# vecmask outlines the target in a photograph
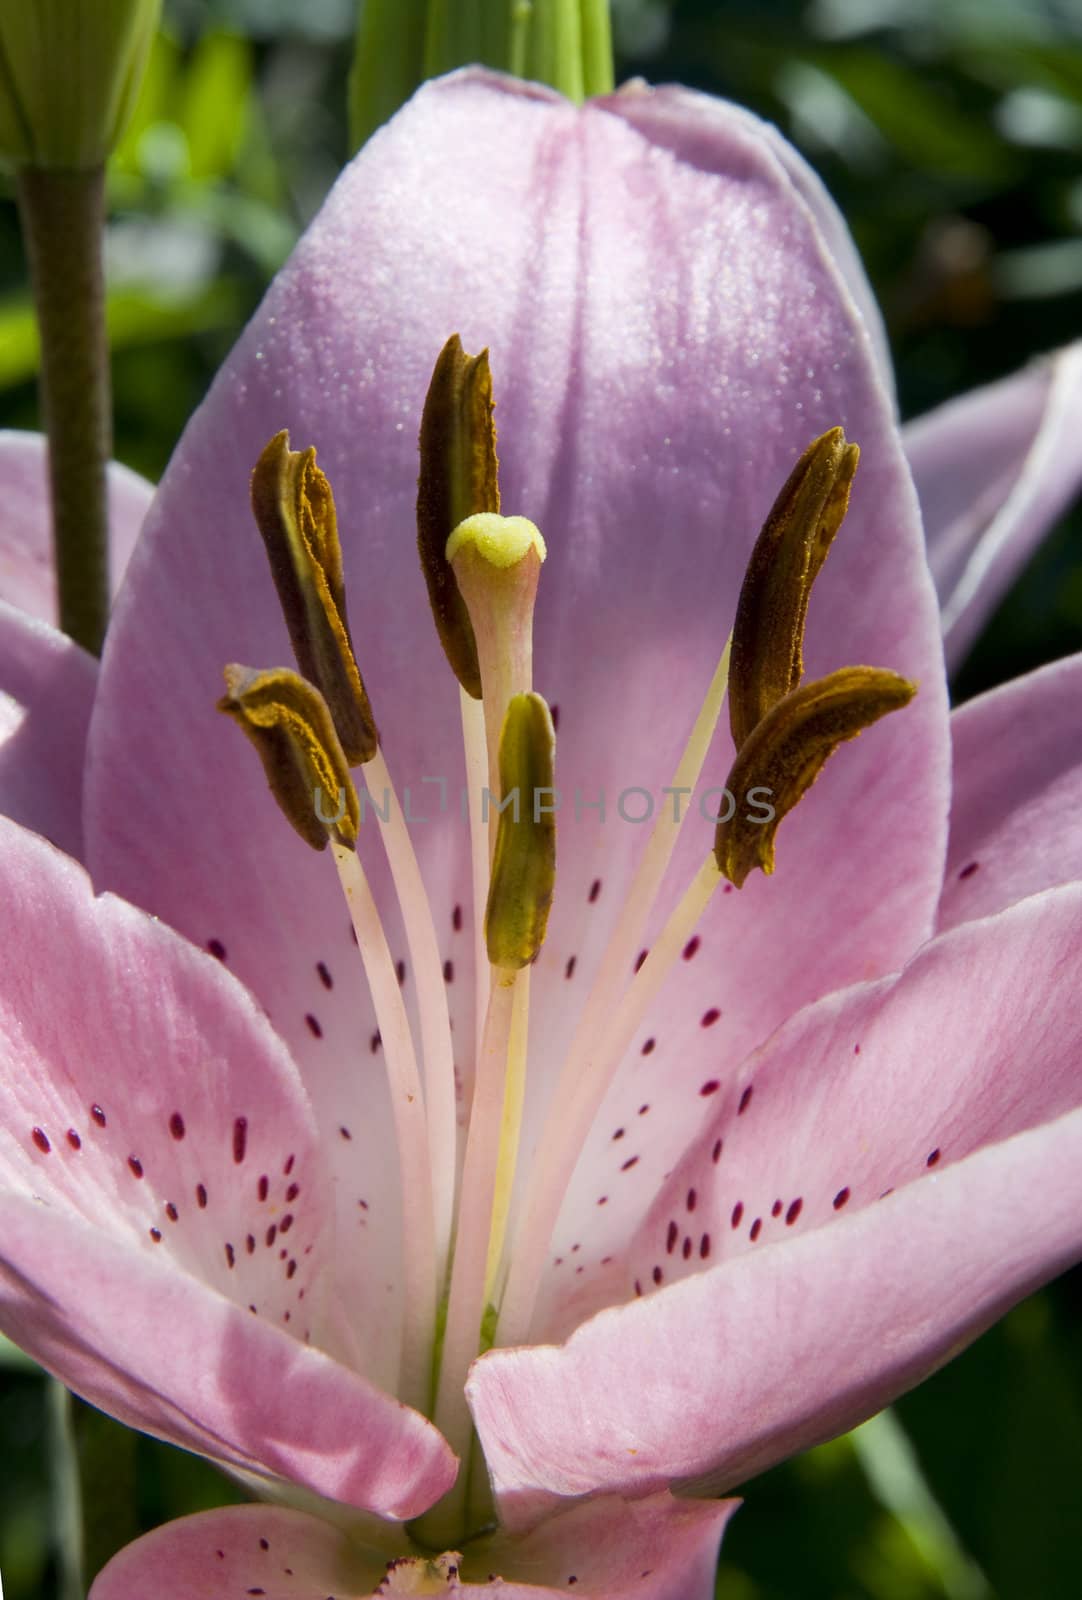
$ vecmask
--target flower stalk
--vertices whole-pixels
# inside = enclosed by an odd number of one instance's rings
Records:
[[[112,447],[110,381],[101,244],[104,221],[104,164],[87,170],[56,170],[26,165],[17,173],[17,193],[41,342],[40,395],[44,425],[49,439],[49,466],[60,627],[91,653],[100,654],[107,618],[109,596],[106,470]]]

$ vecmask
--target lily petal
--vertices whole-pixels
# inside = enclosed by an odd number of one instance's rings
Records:
[[[954,712],[951,720],[955,771],[949,849],[939,916],[940,930],[992,913],[1045,888],[1082,878],[1082,748],[1078,736],[1082,688],[1082,655],[1059,661],[968,702]]]
[[[1082,466],[1076,442],[1082,422],[1082,342],[1078,342],[1006,379],[965,395],[908,424],[903,431],[925,521],[929,560],[940,598],[948,666],[959,664],[982,625],[1049,527],[1071,502],[1082,483]]]
[[[718,1542],[737,1502],[678,1501],[664,1494],[631,1503],[605,1498],[577,1507],[517,1540],[502,1536],[469,1555],[456,1582],[448,1583],[446,1593],[480,1593],[503,1600],[525,1600],[574,1592],[591,1600],[625,1600],[630,1593],[644,1600],[708,1600],[714,1592]],[[229,1600],[237,1594],[260,1594],[268,1600],[298,1600],[318,1593],[354,1600],[396,1592],[386,1587],[388,1558],[362,1548],[337,1529],[298,1512],[246,1506],[205,1513],[168,1524],[126,1548],[111,1561],[92,1586],[90,1600],[128,1600],[145,1585],[161,1600]]]
[[[468,842],[457,804],[462,774],[456,685],[444,666],[416,564],[413,534],[417,423],[433,360],[451,330],[493,354],[504,506],[530,516],[550,538],[535,627],[537,686],[559,710],[557,777],[563,798],[555,903],[533,993],[552,1033],[529,1079],[526,1127],[537,1121],[575,1017],[566,971],[582,994],[614,925],[646,831],[616,813],[624,789],[646,788],[659,806],[728,630],[748,553],[776,492],[808,438],[839,422],[861,439],[863,482],[812,605],[807,668],[817,675],[854,660],[879,660],[923,683],[914,707],[840,758],[789,824],[769,894],[757,886],[713,912],[714,973],[691,970],[675,1005],[674,1052],[693,1039],[697,1074],[700,1016],[716,1004],[726,1009],[727,1046],[737,1059],[799,1003],[854,979],[893,970],[932,926],[946,811],[947,747],[939,636],[912,490],[866,326],[803,193],[757,122],[685,92],[617,96],[580,109],[536,88],[471,71],[427,86],[349,167],[189,426],[157,499],[112,630],[92,733],[88,822],[95,875],[201,941],[218,937],[300,1061],[324,1130],[350,1127],[355,1143],[332,1154],[354,1205],[357,1169],[388,1170],[378,1060],[343,1074],[340,1063],[375,1024],[359,987],[335,878],[288,839],[247,750],[210,716],[222,661],[283,659],[288,645],[247,503],[247,473],[271,434],[288,426],[295,447],[313,441],[335,489],[354,636],[393,773],[424,817],[414,834],[452,982],[455,1038],[472,1036],[469,934],[451,937],[469,903]],[[709,806],[692,820],[677,872],[690,876],[710,847]],[[351,1316],[368,1317],[366,1241],[352,1262]],[[378,895],[387,891],[370,825],[361,841]],[[155,806],[162,822],[153,842],[133,821],[132,807]],[[729,767],[725,736],[709,771],[717,783]],[[176,749],[200,752],[178,783]],[[334,994],[319,990],[318,962],[334,972]]]
[[[85,749],[98,668],[93,658],[49,625],[0,600],[0,813],[47,836],[66,853],[80,859],[84,851],[81,806]]]
[[[0,1005],[0,1326],[75,1390],[132,1425],[261,1474],[279,1476],[394,1518],[418,1514],[447,1487],[456,1470],[450,1451],[433,1426],[360,1378],[334,1356],[354,1354],[339,1324],[329,1269],[334,1253],[333,1200],[308,1103],[292,1063],[244,990],[213,960],[146,916],[112,897],[93,900],[84,872],[34,835],[0,821],[0,867],[5,887],[6,942]]]
[[[962,927],[929,945],[897,980],[831,997],[797,1017],[749,1063],[749,1075],[731,1087],[698,1151],[690,1155],[621,1267],[638,1276],[645,1298],[594,1316],[561,1347],[492,1351],[474,1365],[467,1388],[504,1517],[533,1518],[564,1497],[603,1491],[645,1492],[672,1478],[720,1487],[738,1482],[794,1451],[845,1430],[942,1364],[1020,1298],[1082,1254],[1082,1091],[1077,1074],[1082,1014],[1046,1026],[1051,990],[1071,992],[1082,974],[1082,887],[1040,895],[997,917]],[[566,1308],[571,1323],[586,1309]]]
[[[0,430],[0,599],[54,626],[57,620],[56,588],[51,545],[50,498],[46,439],[41,434]],[[114,594],[117,590],[154,492],[153,485],[115,461],[108,468],[110,535],[110,576]]]

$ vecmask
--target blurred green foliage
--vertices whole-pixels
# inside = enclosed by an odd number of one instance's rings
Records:
[[[1082,12],[1069,0],[614,0],[619,79],[635,74],[731,96],[778,123],[815,164],[847,215],[888,320],[904,416],[912,415],[1076,336],[1082,326]],[[220,362],[347,156],[346,88],[355,7],[349,0],[169,0],[137,114],[111,167],[108,255],[119,458],[156,477]],[[1081,1591],[1082,1279],[1077,1271],[1025,1305],[895,1409],[915,1452],[907,1467],[888,1429],[832,1443],[757,1480],[726,1538],[718,1600],[1076,1600]],[[34,1368],[0,1345],[0,1567],[8,1600],[59,1600],[56,1552],[52,1547],[47,1385]],[[959,697],[1082,646],[1082,522],[1077,511],[1062,523],[993,622],[955,688]],[[5,426],[36,426],[36,347],[14,207],[0,188],[0,418]],[[138,1527],[242,1497],[211,1467],[154,1441],[139,1439],[135,1459]]]

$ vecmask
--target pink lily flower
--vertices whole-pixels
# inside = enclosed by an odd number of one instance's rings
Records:
[[[1078,658],[980,699],[948,721],[938,616],[871,299],[839,218],[795,153],[749,115],[683,91],[625,93],[578,111],[543,91],[467,73],[427,87],[347,171],[192,421],[153,505],[118,607],[94,705],[84,790],[85,853],[101,899],[78,866],[15,824],[0,823],[9,940],[0,981],[0,1326],[79,1392],[127,1422],[217,1459],[272,1501],[172,1523],[122,1552],[95,1581],[91,1600],[201,1596],[473,1592],[706,1600],[730,1503],[704,1498],[868,1415],[939,1365],[1023,1295],[1082,1254],[1082,1020],[1072,998],[1082,970],[1078,741],[1063,737],[1082,679]],[[510,1207],[494,1348],[451,1372],[453,1304],[434,1399],[413,1356],[432,1349],[436,1284],[416,1272],[422,1232],[438,1264],[452,1235],[458,1117],[479,1104],[473,879],[457,689],[436,642],[412,539],[418,417],[436,352],[450,331],[492,351],[505,508],[531,516],[549,539],[533,630],[537,681],[559,716],[557,885],[547,938],[531,975],[522,1153]],[[425,1124],[408,1122],[334,873],[287,829],[236,730],[211,715],[224,661],[283,661],[287,640],[247,503],[250,467],[277,429],[317,446],[337,500],[354,637],[400,799],[410,790],[414,843],[435,931],[439,996],[408,893],[400,916],[371,818],[359,842],[423,1060]],[[672,950],[672,906],[709,851],[713,831],[695,783],[656,906],[642,886],[652,827],[630,819],[672,802],[680,760],[729,627],[754,536],[801,449],[839,423],[863,449],[849,514],[811,597],[807,677],[874,660],[920,681],[916,701],[840,753],[780,831],[777,874],[716,895]],[[704,760],[701,788],[723,785],[733,750],[723,729]],[[420,1532],[449,1553],[422,1558],[399,1524],[427,1516]],[[455,1268],[488,1246],[459,1225]],[[458,1085],[437,1078],[446,1025]]]

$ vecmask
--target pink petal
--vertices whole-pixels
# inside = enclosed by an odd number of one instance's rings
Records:
[[[57,612],[51,534],[46,441],[43,435],[0,431],[0,599],[46,622],[56,624]],[[154,492],[152,484],[116,462],[110,464],[108,482],[109,495],[111,583],[115,594]]]
[[[564,794],[555,907],[534,991],[547,1039],[535,1062],[528,1118],[536,1119],[599,952],[611,931],[645,831],[616,812],[623,789],[647,788],[658,805],[728,630],[749,547],[797,452],[822,428],[842,420],[865,450],[852,515],[812,602],[809,671],[870,659],[909,673],[923,684],[915,706],[841,754],[783,834],[778,877],[718,906],[708,926],[712,957],[674,992],[670,1058],[685,1062],[689,1083],[722,1036],[700,1037],[699,1018],[711,1006],[725,1009],[724,1058],[734,1063],[797,1004],[859,977],[893,970],[929,930],[941,877],[947,756],[940,645],[912,492],[866,327],[806,201],[810,183],[745,114],[682,92],[619,96],[580,110],[535,88],[469,73],[427,86],[346,172],[189,427],[159,495],[111,636],[92,744],[88,822],[95,873],[202,942],[216,936],[296,1053],[324,1130],[352,1129],[341,1172],[388,1173],[380,1063],[355,1047],[374,1032],[333,874],[288,835],[245,744],[212,710],[222,662],[283,660],[287,642],[247,503],[248,469],[271,432],[288,425],[295,445],[315,441],[337,494],[355,634],[394,775],[427,819],[414,829],[452,982],[456,1040],[472,1033],[467,838],[459,813],[458,691],[440,655],[416,563],[413,535],[417,423],[434,356],[450,331],[493,351],[505,508],[531,514],[550,538],[537,622],[537,685],[560,710],[558,781]],[[687,875],[711,846],[706,814],[693,818],[680,870]],[[358,1252],[350,1316],[365,1317],[364,1276],[377,1269]],[[700,1122],[693,1092],[672,1136],[682,1143]],[[380,893],[387,888],[370,827],[363,840]],[[726,738],[709,764],[709,782],[725,781]],[[147,807],[160,819],[153,839],[134,819]],[[576,807],[606,791],[607,817]],[[448,780],[446,813],[425,778]],[[318,962],[334,972],[334,994],[320,990]],[[628,1214],[642,1210],[652,1189],[643,1182]],[[195,754],[177,783],[176,750]],[[454,906],[465,908],[466,932],[455,936]]]
[[[947,659],[951,666],[960,662],[986,619],[1045,533],[1072,501],[1082,481],[1077,439],[1082,420],[1082,343],[1076,343],[1010,377],[957,399],[910,423],[905,430],[906,449],[918,488],[926,531],[929,559],[940,597]]]
[[[227,1461],[395,1516],[417,1515],[451,1483],[455,1462],[436,1429],[340,1363],[354,1351],[335,1304],[333,1201],[310,1110],[294,1066],[244,990],[215,961],[112,896],[93,900],[83,871],[33,835],[0,821],[0,871],[5,887],[6,950],[0,995],[0,1326],[78,1392],[131,1424]]]
[[[556,1499],[598,1491],[645,1492],[673,1479],[732,1485],[798,1449],[844,1430],[925,1376],[1027,1293],[1082,1254],[1082,1087],[1078,1075],[1082,1014],[1073,1000],[1082,977],[1082,888],[1049,891],[981,924],[968,924],[928,946],[899,979],[834,996],[799,1016],[751,1061],[735,1086],[718,1096],[716,1121],[673,1178],[619,1269],[637,1277],[646,1297],[593,1317],[561,1347],[492,1351],[473,1367],[467,1391],[506,1518],[534,1518]],[[563,1308],[572,1323],[589,1307]]]
[[[88,726],[97,676],[97,663],[74,643],[45,623],[0,601],[0,813],[42,833],[69,854],[81,858],[83,846],[81,807],[83,767]]]
[[[529,1600],[535,1596],[573,1593],[591,1600],[705,1600],[713,1597],[718,1543],[736,1502],[675,1501],[664,1494],[629,1503],[605,1499],[576,1507],[522,1538],[498,1537],[466,1551],[455,1593],[482,1593],[503,1600]],[[375,1593],[393,1555],[376,1555],[329,1525],[297,1512],[255,1507],[236,1507],[194,1516],[167,1525],[120,1552],[94,1582],[89,1600],[127,1600],[150,1584],[157,1600],[231,1600],[234,1595],[264,1595],[267,1600],[307,1600],[333,1592],[337,1600],[360,1600]]]
[[[1039,890],[1082,878],[1082,752],[1077,734],[1082,693],[1082,655],[1054,663],[965,704],[951,716],[955,771],[949,851],[940,910],[940,928],[988,915]]]

